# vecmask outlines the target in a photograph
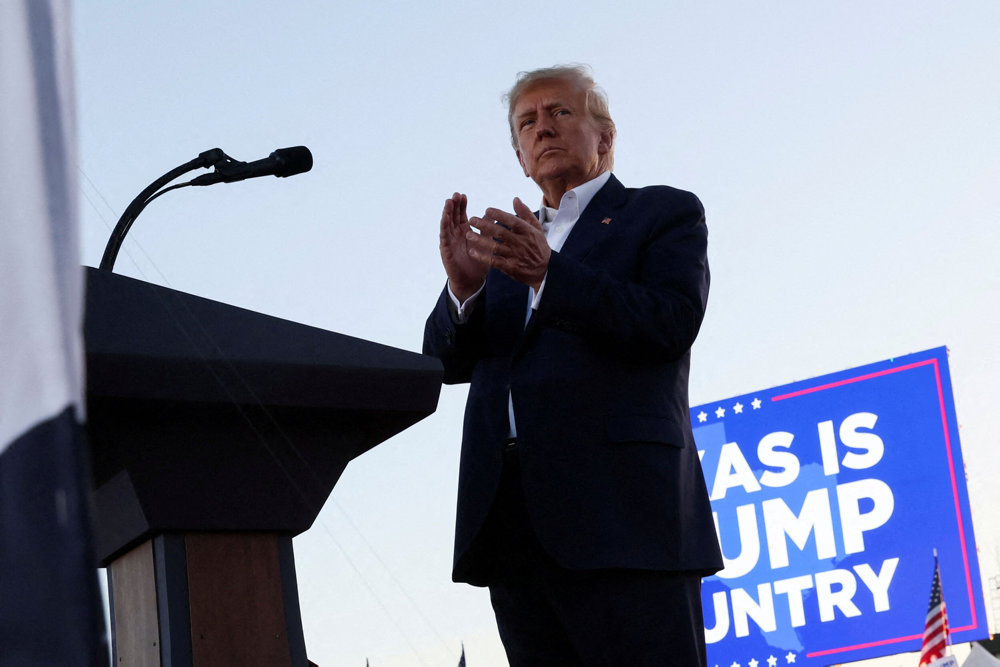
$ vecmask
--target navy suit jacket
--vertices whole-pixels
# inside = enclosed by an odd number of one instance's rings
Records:
[[[481,584],[489,565],[470,548],[491,507],[501,473],[503,444],[509,432],[508,394],[514,407],[523,490],[532,525],[543,548],[561,565],[570,569],[631,568],[712,573],[722,566],[710,505],[690,425],[688,395],[689,351],[702,321],[708,293],[707,232],[703,207],[695,195],[666,186],[626,189],[613,175],[583,212],[560,252],[552,252],[542,299],[527,324],[528,288],[493,269],[466,323],[454,324],[445,289],[425,326],[424,351],[443,360],[446,384],[471,382],[466,408],[460,469],[453,579]]]

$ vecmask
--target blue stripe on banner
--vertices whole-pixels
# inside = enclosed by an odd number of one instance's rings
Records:
[[[42,665],[107,666],[109,662],[101,600],[89,526],[89,460],[82,427],[76,422],[71,406],[52,419],[43,422],[12,442],[0,457],[0,666]]]

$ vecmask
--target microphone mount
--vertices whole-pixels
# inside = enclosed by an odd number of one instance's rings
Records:
[[[260,176],[273,175],[277,177],[285,177],[311,170],[312,164],[312,156],[309,150],[303,146],[278,149],[272,152],[269,157],[249,163],[235,160],[228,156],[214,165],[216,170],[212,173],[202,175],[190,181],[191,185],[205,186],[220,182],[230,183]]]

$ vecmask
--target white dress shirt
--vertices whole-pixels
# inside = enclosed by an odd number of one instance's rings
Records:
[[[555,252],[560,251],[580,216],[596,194],[610,179],[611,171],[605,171],[599,176],[564,193],[557,209],[553,209],[544,205],[544,197],[539,210],[538,219],[541,224],[549,247]],[[448,294],[455,308],[454,315],[458,323],[464,322],[468,311],[476,301],[485,286],[485,281],[483,287],[461,304],[448,286]],[[525,324],[530,318],[531,313],[539,307],[545,285],[545,276],[537,291],[529,287],[529,299],[526,309]],[[508,398],[508,409],[510,425],[510,437],[516,437],[516,429],[512,398]]]

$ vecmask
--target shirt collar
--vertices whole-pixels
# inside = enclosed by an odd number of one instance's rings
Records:
[[[571,220],[576,220],[584,210],[599,190],[607,183],[611,176],[611,171],[605,171],[597,177],[570,190],[562,196],[558,210],[548,207],[543,204],[539,207],[539,221],[543,223],[553,221],[560,210],[564,210],[564,215]]]

